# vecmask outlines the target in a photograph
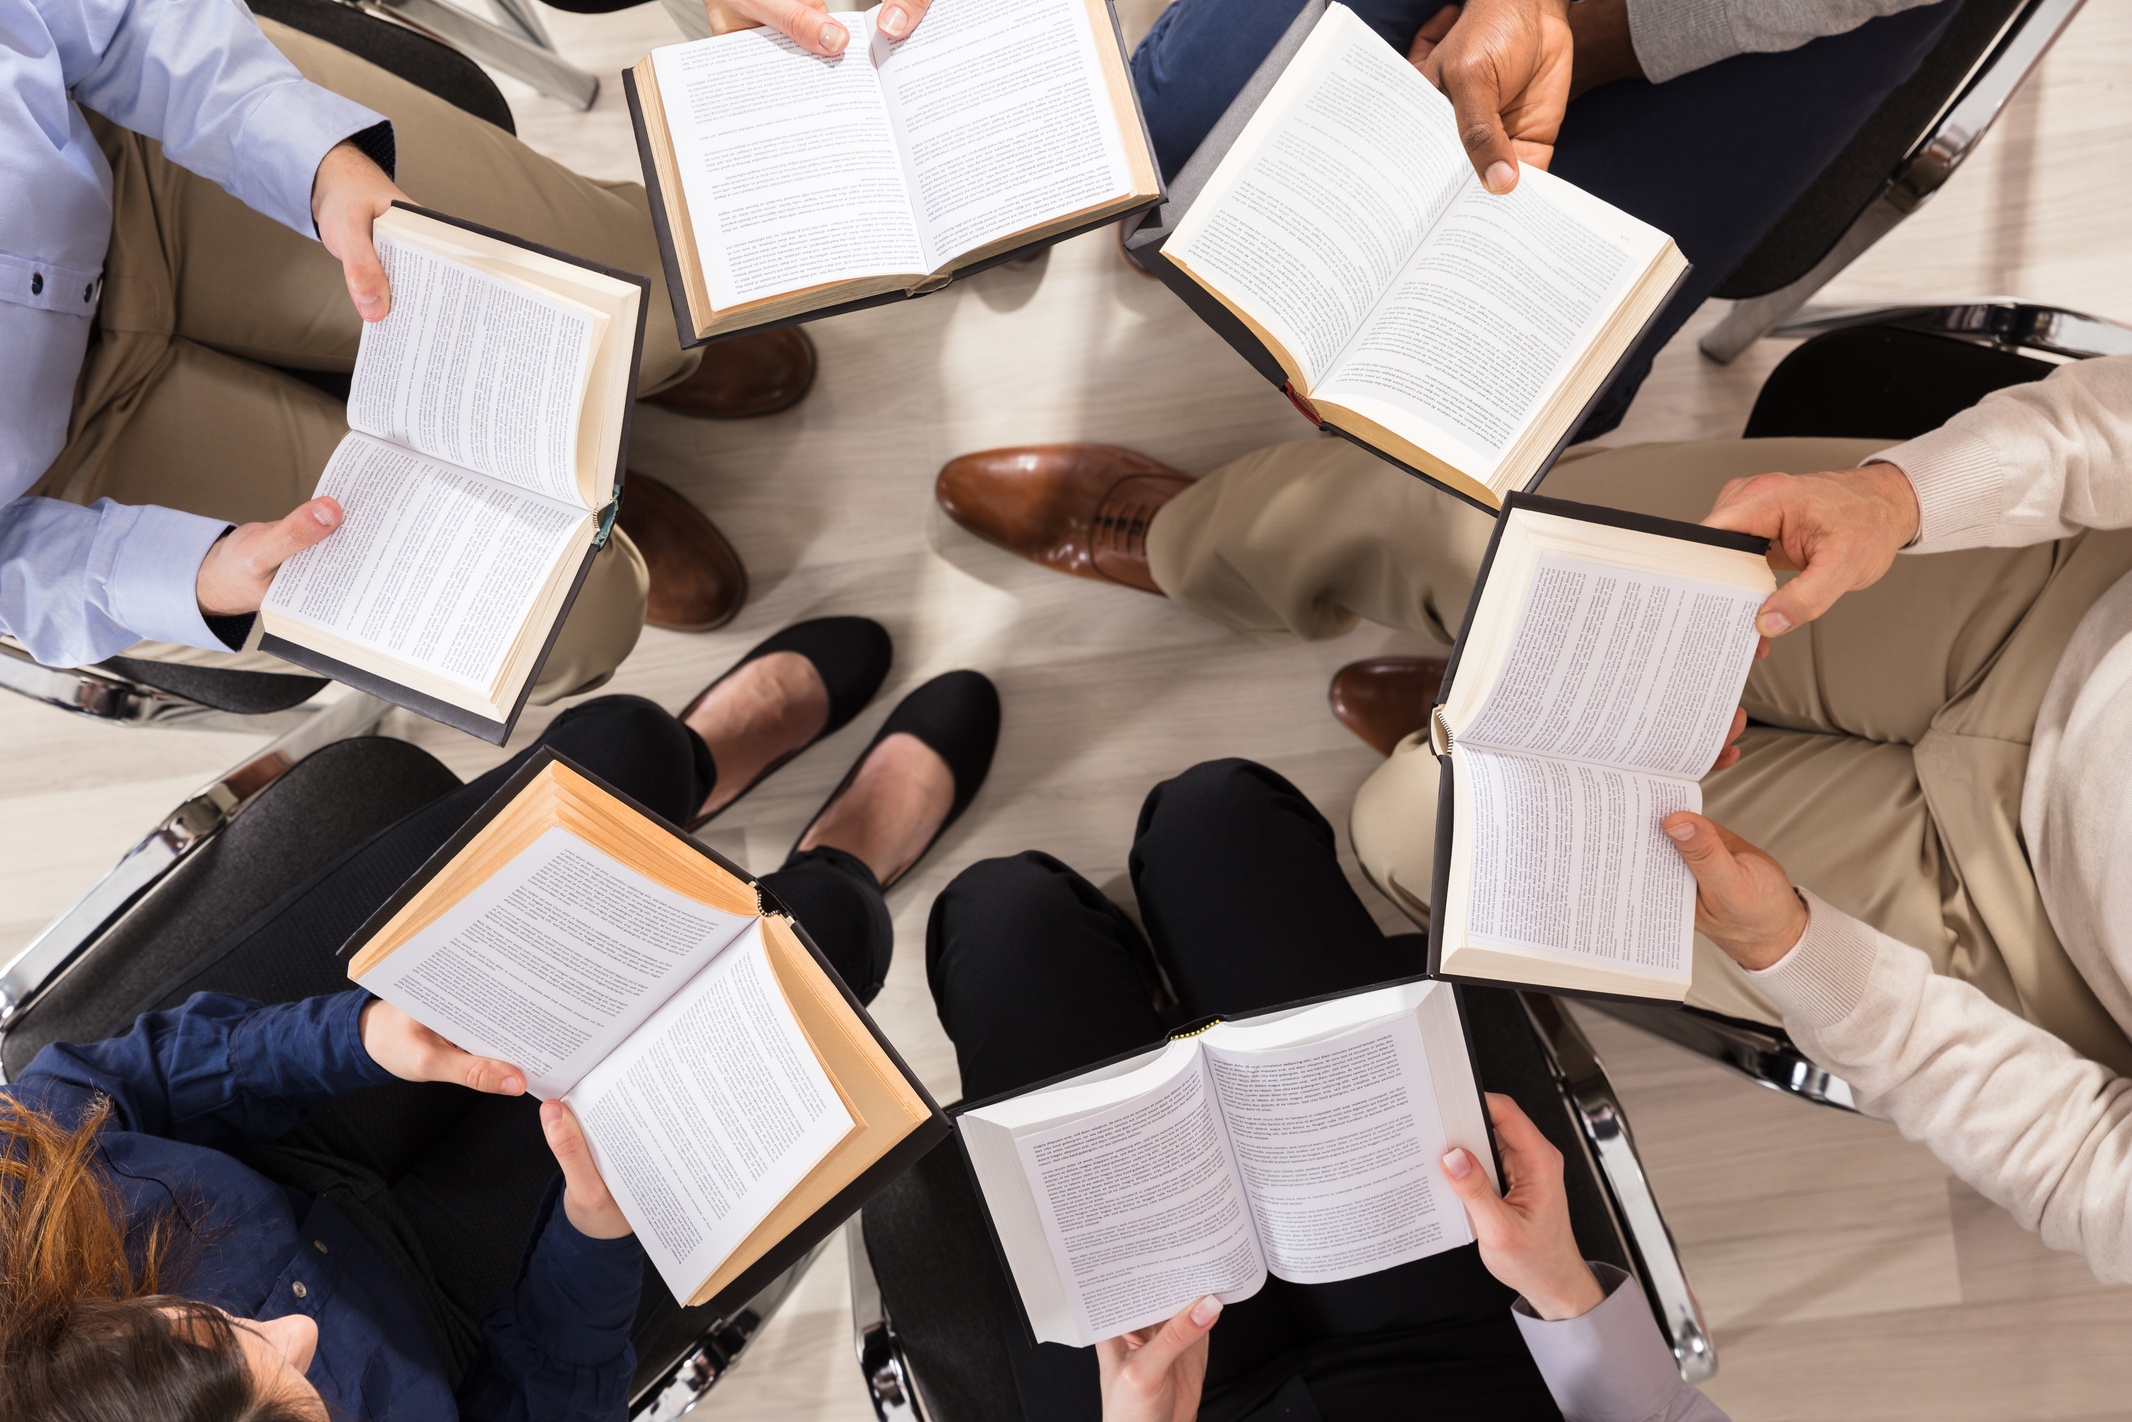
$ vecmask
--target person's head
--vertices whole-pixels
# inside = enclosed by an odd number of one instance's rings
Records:
[[[316,1326],[304,1316],[252,1323],[175,1293],[182,1235],[175,1214],[130,1220],[99,1158],[97,1136],[106,1112],[99,1108],[73,1128],[0,1097],[0,1418],[36,1418],[52,1422],[325,1422],[326,1407],[303,1376],[316,1345]]]

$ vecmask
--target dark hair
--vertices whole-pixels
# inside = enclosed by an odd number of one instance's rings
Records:
[[[98,1160],[98,1135],[110,1110],[107,1101],[88,1111],[74,1128],[0,1095],[0,1418],[35,1418],[42,1422],[316,1422],[316,1413],[294,1399],[262,1398],[232,1321],[211,1306],[165,1292],[173,1284],[180,1249],[173,1215],[127,1220],[121,1198]]]

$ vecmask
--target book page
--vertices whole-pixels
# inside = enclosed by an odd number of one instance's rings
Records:
[[[1701,811],[1700,788],[1692,782],[1555,759],[1484,750],[1461,742],[1456,749],[1456,845],[1468,861],[1464,940],[1608,962],[1632,970],[1685,979],[1690,967],[1695,882],[1659,823],[1676,810]]]
[[[1319,1283],[1370,1273],[1471,1242],[1465,1215],[1437,1166],[1449,1146],[1419,1022],[1409,1013],[1309,1045],[1241,1051],[1207,1040],[1205,1048],[1239,1175],[1244,1183],[1268,1270],[1288,1282]]]
[[[382,321],[364,323],[348,404],[351,428],[561,501],[580,505],[577,471],[580,426],[594,352],[610,318],[605,314],[381,234],[374,244],[392,289],[391,313]]]
[[[1759,640],[1753,623],[1767,592],[1547,553],[1539,558],[1505,663],[1468,725],[1456,733],[1460,743],[1548,754],[1699,781],[1722,748]]]
[[[1264,1272],[1248,1209],[1234,1175],[1218,1111],[1200,1054],[1179,1054],[1176,1074],[1143,1094],[1070,1123],[1022,1136],[1015,1143],[1084,1345],[1165,1320],[1197,1298],[1213,1293],[1229,1303],[1251,1295],[1263,1284]]]
[[[345,518],[331,536],[289,558],[276,573],[262,610],[332,632],[362,646],[484,692],[493,686],[557,565],[580,554],[587,510],[513,488],[352,431],[335,451],[314,492],[339,501]]]
[[[1163,250],[1271,333],[1298,363],[1312,393],[1421,246],[1424,236],[1472,179],[1449,101],[1400,56],[1342,6],[1332,6]]]
[[[1092,33],[1084,0],[935,0],[920,25],[901,41],[891,41],[871,24],[879,9],[866,13],[883,96],[904,157],[911,202],[926,244],[926,271],[940,270],[962,254],[1021,230],[1132,192],[1132,182],[1095,44],[1112,40]]]
[[[1656,231],[1607,208],[1611,216],[1595,215],[1570,185],[1528,165],[1512,193],[1496,197],[1472,183],[1433,228],[1314,394],[1364,412],[1394,427],[1423,425],[1415,440],[1460,467],[1485,470],[1499,463],[1630,290],[1664,240]]]
[[[652,59],[710,300],[716,310],[837,281],[884,275],[921,276],[927,268],[904,184],[904,175],[868,48],[869,28],[856,22],[846,51],[832,59],[812,55],[767,26],[653,50]]]
[[[543,1100],[561,1096],[650,1016],[665,998],[756,920],[702,905],[651,881],[561,827],[551,829],[439,918],[384,958],[360,979],[361,985],[469,1052],[508,1061],[526,1071],[529,1092]]]
[[[628,1040],[573,1088],[566,1100],[581,1122],[601,1173],[675,1298],[688,1300],[711,1273],[857,1125],[810,1047],[767,962],[759,923],[750,920],[742,936],[664,1003]]]

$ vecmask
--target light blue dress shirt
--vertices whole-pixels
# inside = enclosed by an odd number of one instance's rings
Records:
[[[12,0],[0,5],[0,189],[9,196],[0,206],[0,626],[42,662],[63,667],[96,662],[144,638],[225,650],[197,608],[195,581],[200,563],[227,524],[168,509],[21,497],[64,448],[76,380],[84,358],[112,225],[112,177],[80,109],[162,142],[166,157],[307,237],[315,237],[309,201],[316,166],[337,142],[384,122],[381,115],[308,82],[268,41],[240,0]]]

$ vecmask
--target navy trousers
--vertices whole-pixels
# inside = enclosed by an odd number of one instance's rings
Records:
[[[1596,88],[1569,104],[1550,171],[1670,234],[1695,266],[1576,437],[1592,439],[1618,426],[1658,351],[1766,235],[1938,41],[1961,0],[1939,0],[1779,54],[1743,54],[1660,84],[1629,80]],[[1164,175],[1174,177],[1300,10],[1303,0],[1179,0],[1163,13],[1132,57],[1135,83]],[[1402,53],[1444,0],[1348,0],[1355,12]]]

